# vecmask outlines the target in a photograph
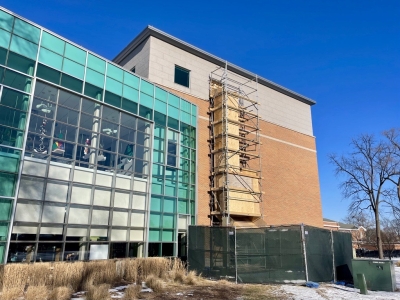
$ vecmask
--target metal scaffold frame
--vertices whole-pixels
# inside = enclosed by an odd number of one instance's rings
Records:
[[[209,104],[209,113],[210,183],[210,220],[212,226],[218,225],[227,226],[231,225],[232,215],[242,218],[248,218],[252,220],[261,218],[262,189],[261,182],[260,127],[258,93],[258,77],[256,76],[251,80],[230,72],[226,63],[224,67],[220,67],[210,73],[209,84],[210,91]],[[243,197],[258,206],[258,214],[250,214],[235,207],[236,211],[232,212],[229,202],[242,199],[236,195],[248,195]],[[255,188],[254,180],[258,181]],[[250,97],[256,97],[255,101]]]

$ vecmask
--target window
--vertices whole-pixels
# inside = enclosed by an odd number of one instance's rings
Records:
[[[175,66],[175,71],[174,82],[181,85],[186,86],[184,87],[189,87],[189,76],[190,70],[185,69],[176,65]]]
[[[132,73],[135,73],[135,65],[131,70]]]

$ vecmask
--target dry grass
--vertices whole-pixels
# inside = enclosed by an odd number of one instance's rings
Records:
[[[45,286],[29,286],[26,293],[25,298],[25,300],[47,300],[48,298],[48,288]]]
[[[164,289],[164,284],[162,280],[158,278],[154,275],[150,275],[146,277],[145,282],[147,286],[148,287],[152,289],[153,289],[154,292],[158,293],[163,291]]]
[[[129,285],[127,289],[125,290],[124,299],[131,300],[139,299],[140,293],[142,289],[141,285]]]
[[[399,267],[400,267],[400,261],[397,261],[396,266]]]
[[[185,284],[192,285],[197,285],[199,282],[200,278],[195,271],[190,271],[186,276],[184,282]]]
[[[64,263],[60,262],[54,264],[53,275],[53,284],[52,284],[54,288],[59,287],[70,287],[73,291],[77,291],[80,287],[82,283],[83,274],[85,274],[85,262]]]
[[[53,289],[49,295],[48,300],[70,300],[73,292],[73,290],[71,290],[71,288],[64,286],[66,287],[57,287]]]
[[[20,288],[10,288],[8,289],[3,291],[3,292],[0,299],[3,300],[15,300],[19,298],[23,293]]]
[[[86,300],[111,300],[111,297],[109,293],[110,285],[108,284],[100,284],[102,285],[94,286],[90,286],[86,294]]]
[[[29,279],[27,274],[29,274],[30,268],[33,265],[23,264],[7,264],[4,269],[3,290],[4,291],[14,288],[18,289],[22,291],[24,290],[26,285],[27,285]]]

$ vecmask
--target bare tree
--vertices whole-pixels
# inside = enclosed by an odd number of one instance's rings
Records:
[[[382,226],[382,233],[381,233],[385,251],[386,253],[389,257],[391,260],[393,252],[396,250],[396,244],[400,243],[400,228],[397,220],[383,219]]]
[[[389,141],[396,151],[395,150],[395,154],[400,160],[400,128],[394,128],[384,132],[383,134]],[[395,179],[391,179],[392,183],[394,183],[397,187],[397,194],[398,202],[393,205],[393,210],[394,216],[400,223],[400,173],[397,175],[399,175],[397,181]]]
[[[381,235],[380,216],[382,206],[386,204],[391,207],[393,204],[393,198],[397,196],[393,185],[390,184],[390,180],[395,178],[399,172],[400,162],[396,148],[386,140],[384,141],[377,141],[373,135],[365,134],[352,140],[351,144],[352,152],[346,155],[338,156],[334,154],[329,155],[330,162],[335,166],[335,172],[337,176],[344,176],[344,181],[340,184],[344,197],[351,200],[349,207],[349,213],[354,215],[363,210],[369,210],[373,213],[375,224],[376,239],[378,247],[379,258],[383,258],[383,252]]]
[[[371,235],[368,234],[371,230],[375,232],[374,227],[374,221],[372,218],[371,214],[365,211],[361,211],[356,214],[348,214],[343,220],[344,223],[353,225],[358,229],[351,232],[352,236],[353,242],[356,246],[356,249],[362,249],[369,240]]]

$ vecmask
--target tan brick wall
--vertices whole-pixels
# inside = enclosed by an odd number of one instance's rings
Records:
[[[315,142],[315,138],[265,121],[260,121],[261,135],[262,177],[262,188],[264,192],[262,205],[263,219],[268,225],[293,224],[302,223],[319,227],[323,227],[322,212]],[[198,126],[198,180],[198,211],[197,224],[202,225],[210,225],[209,214],[209,159],[208,155],[209,149],[207,141],[209,137],[208,122],[208,102],[190,95],[165,87],[163,87],[197,105],[199,113]]]

